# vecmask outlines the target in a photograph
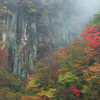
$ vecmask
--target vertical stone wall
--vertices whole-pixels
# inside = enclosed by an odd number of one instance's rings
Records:
[[[4,46],[4,48],[8,51],[10,56],[8,58],[9,63],[9,67],[11,67],[11,72],[16,76],[24,78],[24,79],[29,76],[29,70],[26,70],[30,68],[31,69],[34,67],[34,63],[33,60],[37,55],[37,48],[36,44],[30,44],[32,43],[30,43],[31,41],[29,40],[34,39],[34,40],[35,43],[37,42],[36,30],[36,23],[32,22],[31,22],[29,27],[28,25],[29,22],[28,22],[23,15],[16,10],[16,12],[12,12],[12,16],[11,16],[7,14],[4,19],[5,24],[8,26],[6,30],[5,37],[3,35],[3,40],[7,40],[9,44],[9,46]],[[36,37],[31,37],[35,35]],[[28,66],[29,68],[27,68]]]

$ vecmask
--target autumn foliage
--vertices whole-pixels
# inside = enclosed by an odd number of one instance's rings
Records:
[[[1,66],[5,68],[9,67],[8,66],[8,60],[7,62],[6,57],[10,56],[9,55],[7,51],[1,48],[1,45],[0,47],[0,66]]]
[[[99,48],[99,42],[99,38],[96,37],[98,35],[93,35],[94,37],[89,37],[91,42],[92,40],[95,41],[95,38],[97,39],[98,46],[94,46],[94,42],[92,42],[92,46],[90,43],[89,45],[89,40],[87,37],[89,36],[88,31],[85,39],[84,40],[85,35],[84,34],[81,40],[81,38],[77,38],[69,43],[69,45],[60,49],[55,53],[54,57],[56,57],[56,59],[51,56],[51,54],[44,54],[44,59],[41,60],[37,62],[35,67],[34,68],[34,72],[27,80],[28,83],[26,89],[27,93],[29,93],[32,95],[36,94],[37,97],[38,95],[41,97],[46,96],[49,98],[43,97],[47,99],[50,98],[54,99],[55,98],[59,99],[63,98],[64,100],[67,99],[77,100],[77,98],[85,100],[86,100],[87,97],[87,100],[91,98],[99,98],[99,94],[100,90],[99,88],[100,82],[99,84],[100,79],[99,74],[100,76],[100,67],[99,69],[100,64],[100,60],[99,56],[98,56],[95,48]],[[98,29],[96,27],[92,26],[94,30],[95,28]],[[62,89],[58,88],[60,87],[63,86],[63,88]],[[51,91],[54,91],[53,95],[51,92]],[[65,95],[61,94],[63,93],[67,95]],[[99,53],[99,49],[98,50],[98,55]],[[90,32],[94,31],[92,30],[93,31],[89,31]],[[84,31],[83,33],[85,34]],[[96,86],[94,85],[97,84]],[[90,34],[92,34],[91,32]],[[69,87],[70,85],[70,89]],[[52,96],[50,95],[52,94]]]
[[[81,34],[82,38],[77,38],[70,42],[68,46],[64,47],[59,49],[57,48],[58,51],[56,51],[50,54],[51,53],[46,53],[44,54],[44,58],[36,62],[33,70],[31,75],[26,79],[26,83],[25,94],[20,93],[22,92],[17,92],[18,98],[11,90],[13,90],[10,86],[13,85],[17,86],[14,82],[10,82],[9,85],[4,83],[5,82],[7,82],[12,79],[12,77],[8,79],[9,78],[4,78],[2,77],[6,75],[2,75],[1,78],[3,80],[0,80],[1,84],[1,86],[6,86],[6,88],[2,88],[1,91],[6,94],[5,95],[7,99],[10,98],[14,98],[24,100],[37,100],[37,99],[41,100],[45,100],[52,99],[50,100],[56,99],[71,100],[75,99],[74,100],[80,99],[78,100],[89,100],[91,97],[93,100],[98,99],[100,99],[100,67],[100,60],[99,43],[100,45],[99,38],[99,27],[97,27],[91,26],[91,27],[87,29]],[[8,62],[6,61],[6,57],[10,56],[9,55],[5,50],[0,48],[0,52],[1,58],[0,63],[1,61],[1,66],[4,66],[4,68],[7,68]],[[8,97],[7,93],[10,94],[14,94],[10,97]],[[19,88],[21,86],[21,82],[19,81],[20,84],[18,85]],[[8,87],[10,87],[11,91],[9,89]],[[15,90],[17,90],[18,91],[16,87]],[[8,90],[10,91],[9,93]]]
[[[78,90],[77,87],[75,87],[74,85],[70,87],[71,92],[73,92],[74,96],[75,94],[77,98],[78,96],[79,98],[81,91]]]
[[[90,26],[92,27],[89,27],[85,26],[84,28],[84,32],[81,34],[79,35],[81,35],[83,40],[88,40],[87,46],[88,45],[90,47],[95,47],[95,48],[99,46],[100,44],[99,37],[100,39],[100,26],[97,27],[93,25]]]
[[[80,34],[81,38],[77,38],[72,41],[66,46],[62,48],[54,48],[52,52],[53,53],[49,53],[45,52],[50,50],[47,43],[39,43],[38,46],[42,48],[40,50],[38,47],[38,54],[39,52],[42,56],[42,60],[37,55],[36,60],[38,57],[38,61],[36,62],[31,75],[26,80],[26,88],[25,86],[24,90],[22,85],[23,83],[18,77],[8,73],[7,69],[8,65],[7,58],[9,56],[8,52],[0,47],[0,95],[0,99],[9,100],[61,100],[96,100],[100,99],[100,26],[96,26],[92,25],[90,27],[86,26],[84,28],[84,32]],[[9,14],[11,17],[12,13],[6,8],[12,9],[13,8],[9,7],[8,3],[12,3],[19,9],[20,13],[24,13],[25,17],[29,19],[33,19],[31,17],[32,17],[36,14],[37,15],[41,15],[41,11],[40,8],[33,6],[33,3],[36,3],[40,1],[38,0],[27,0],[17,0],[19,1],[8,0],[9,2],[1,0],[0,3],[0,17],[3,17],[4,14]],[[45,29],[50,25],[49,20],[46,20],[42,22],[44,23],[37,23],[37,30],[41,30],[38,32],[43,33],[43,38],[45,35],[44,33],[48,34],[49,32]],[[51,16],[56,13],[57,15],[58,10],[53,8],[60,8],[57,6],[58,7],[52,6],[48,12],[48,14],[51,13]],[[4,33],[7,26],[3,25],[3,21],[1,19],[0,22],[0,33]],[[80,26],[76,23],[80,23],[79,21],[82,17],[83,16],[76,17],[75,15],[73,18],[75,25]],[[49,0],[44,0],[42,1],[45,6],[48,1]],[[71,11],[64,9],[66,10],[63,12],[70,12],[65,14],[71,14]],[[71,4],[72,0],[69,0],[69,4]],[[68,6],[69,10],[73,6]],[[0,45],[5,45],[1,41]],[[27,14],[31,16],[30,18],[29,16],[28,18]],[[43,7],[42,10],[47,8]],[[26,11],[26,16],[25,14]]]
[[[18,93],[18,94],[22,100],[38,100],[36,99],[43,100],[47,100],[49,99],[54,100],[55,99],[60,100],[58,99],[67,100],[78,100],[76,99],[83,100],[88,100],[92,98],[92,100],[99,99],[100,99],[100,67],[100,63],[99,40],[99,27],[94,27],[93,24],[90,28],[86,28],[82,34],[81,33],[82,38],[77,38],[70,42],[68,46],[58,49],[59,50],[52,53],[44,53],[44,58],[39,60],[36,62],[33,70],[31,75],[26,79],[26,83],[25,94]],[[8,54],[5,50],[1,49],[1,52],[3,59],[8,56]],[[9,80],[5,78],[4,82],[2,80],[1,82],[3,85],[5,81],[6,82],[10,81]],[[2,62],[2,67],[4,64],[6,65],[8,64],[6,64]],[[16,96],[14,93],[13,95],[16,97]],[[6,83],[5,86],[7,86]]]

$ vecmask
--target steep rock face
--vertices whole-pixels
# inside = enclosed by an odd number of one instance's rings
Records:
[[[73,38],[73,33],[72,35],[73,30],[72,27],[67,24],[66,23],[63,19],[63,14],[64,12],[62,11],[60,12],[56,15],[51,15],[48,11],[48,9],[45,9],[37,25],[37,28],[40,24],[40,26],[37,31],[38,33],[38,41],[43,41],[50,44],[51,42],[53,45],[57,45],[58,47],[62,47],[68,45],[71,40],[72,42]],[[40,29],[45,29],[43,30]]]
[[[34,15],[32,19],[26,19],[24,15],[20,11],[16,10],[17,11],[12,12],[12,16],[11,16],[8,14],[5,16],[4,21],[7,26],[6,32],[3,36],[3,40],[7,40],[9,44],[9,46],[4,46],[4,48],[8,51],[10,55],[8,59],[9,63],[9,65],[11,68],[11,73],[12,71],[15,76],[21,77],[24,79],[29,76],[30,72],[30,68],[31,70],[34,66],[34,62],[36,57],[42,58],[45,55],[43,54],[49,52],[52,50],[53,46],[61,47],[67,45],[73,38],[71,32],[69,35],[69,29],[71,29],[69,26],[68,28],[62,18],[62,13],[59,13],[58,17],[54,16],[50,16],[52,15],[48,14],[48,10],[45,9],[43,13],[39,19],[36,18],[39,16],[35,15]]]
[[[7,26],[8,26],[6,30],[6,32],[3,36],[3,40],[7,40],[9,44],[9,46],[7,47],[5,46],[4,48],[8,51],[10,55],[8,59],[9,63],[9,66],[11,66],[11,70],[13,73],[15,75],[19,77],[23,77],[24,78],[28,77],[29,73],[29,68],[27,67],[30,67],[32,69],[34,65],[33,59],[36,57],[37,53],[37,47],[35,43],[37,42],[36,29],[36,23],[34,22],[30,23],[30,26],[27,20],[25,20],[24,16],[19,12],[16,10],[16,12],[12,12],[12,16],[6,15],[4,21]],[[32,39],[34,40],[34,44],[30,43],[31,38]],[[35,34],[35,38],[34,36]]]

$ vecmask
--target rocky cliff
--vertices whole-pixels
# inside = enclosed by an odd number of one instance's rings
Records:
[[[31,1],[33,0],[26,1],[28,0],[22,0],[14,1],[8,0],[3,2],[3,0],[1,0],[3,15],[4,16],[0,18],[4,21],[4,24],[8,26],[5,31],[6,32],[2,35],[2,39],[3,41],[7,40],[9,45],[8,46],[4,45],[3,46],[8,52],[10,56],[8,57],[9,65],[10,69],[11,67],[11,72],[16,76],[24,78],[24,79],[29,76],[30,72],[30,71],[34,66],[34,64],[36,60],[36,58],[42,58],[45,52],[46,53],[52,51],[53,48],[56,47],[62,47],[67,45],[71,41],[72,41],[74,36],[75,36],[74,32],[76,28],[77,24],[75,24],[73,23],[74,19],[72,13],[73,12],[68,10],[71,9],[66,6],[66,5],[59,3],[48,3],[45,5],[43,5],[43,3],[41,0],[37,2],[36,0]],[[69,7],[71,3],[69,1]],[[71,7],[72,10],[74,7]],[[6,12],[6,13],[4,12],[5,10]],[[65,6],[67,7],[62,7]],[[73,21],[72,19],[73,17]]]

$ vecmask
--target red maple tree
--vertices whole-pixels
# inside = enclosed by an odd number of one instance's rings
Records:
[[[73,86],[70,87],[71,92],[73,92],[73,93],[76,97],[80,97],[80,95],[81,91],[77,89],[77,87],[73,85]]]
[[[7,62],[6,57],[10,56],[9,55],[7,51],[1,48],[1,45],[0,48],[0,66],[1,66],[6,69],[8,68],[8,60]]]
[[[79,35],[82,36],[83,41],[84,40],[88,40],[87,46],[97,48],[100,44],[99,40],[100,38],[100,26],[98,27],[97,27],[93,25],[90,26],[92,27],[89,27],[85,26],[84,28],[84,32]]]

